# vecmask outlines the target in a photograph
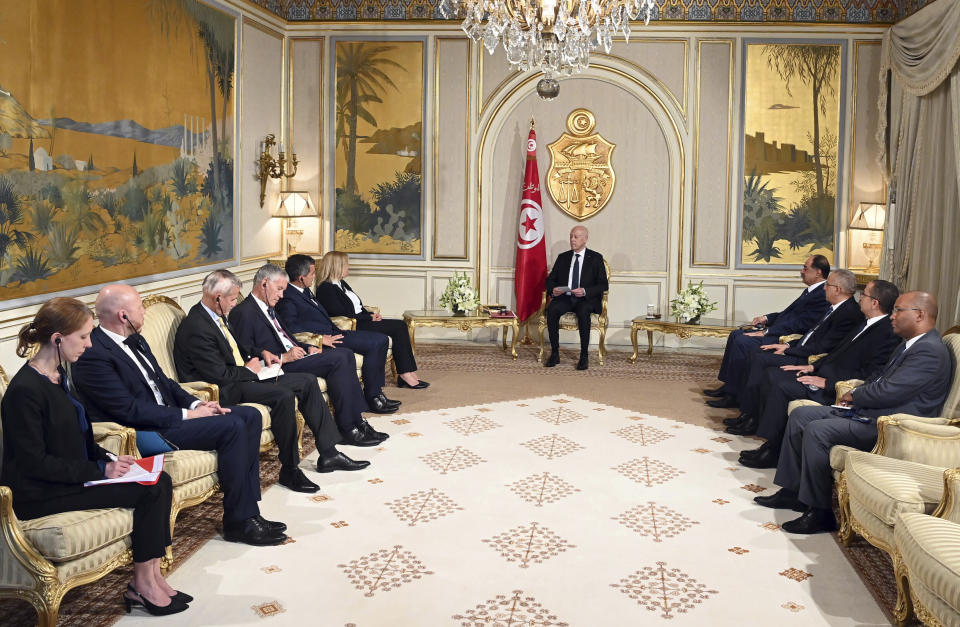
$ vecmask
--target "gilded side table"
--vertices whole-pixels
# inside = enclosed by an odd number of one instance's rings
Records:
[[[639,353],[637,336],[640,330],[646,330],[648,341],[647,354],[653,354],[653,332],[658,331],[665,334],[672,334],[684,339],[694,336],[700,336],[724,338],[741,325],[732,319],[708,318],[702,318],[698,324],[682,323],[671,315],[661,319],[648,319],[641,316],[633,319],[631,326],[631,339],[634,351],[629,361],[635,364]]]
[[[502,350],[507,351],[507,329],[512,329],[513,333],[510,347],[512,358],[517,360],[516,344],[519,332],[519,323],[516,317],[504,318],[496,318],[477,312],[473,315],[468,315],[457,316],[442,309],[440,310],[413,310],[405,311],[403,315],[404,322],[407,326],[412,348],[415,354],[415,332],[417,327],[438,327],[458,329],[465,332],[479,328],[494,327],[503,329]]]

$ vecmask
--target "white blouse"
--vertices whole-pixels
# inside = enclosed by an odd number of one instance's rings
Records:
[[[331,283],[335,285],[342,290],[343,290],[347,297],[352,301],[354,308],[354,313],[357,314],[361,313],[362,309],[361,301],[357,295],[351,290],[343,287],[340,281],[331,281]]]

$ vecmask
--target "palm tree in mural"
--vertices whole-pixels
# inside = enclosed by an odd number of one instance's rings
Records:
[[[338,47],[337,56],[337,95],[338,107],[337,134],[338,138],[347,137],[345,158],[347,167],[345,189],[350,192],[357,193],[356,172],[356,150],[358,117],[376,128],[377,122],[364,105],[371,102],[381,102],[380,95],[384,93],[388,86],[399,89],[384,69],[391,67],[406,71],[401,65],[391,59],[381,56],[393,50],[394,46],[385,46],[374,43],[358,42],[356,43],[345,43]]]
[[[792,95],[790,87],[791,81],[795,78],[811,87],[811,93],[813,109],[813,134],[812,138],[816,177],[817,197],[825,196],[823,153],[821,145],[820,114],[826,115],[827,99],[836,95],[834,84],[840,61],[840,48],[835,45],[788,44],[765,45],[764,50],[768,57],[768,67],[777,71],[784,83],[788,94]]]
[[[0,177],[0,270],[4,269],[4,261],[10,253],[11,244],[24,250],[28,243],[35,239],[35,235],[30,231],[16,228],[24,224],[24,211],[21,197],[16,193],[14,184],[6,177]]]

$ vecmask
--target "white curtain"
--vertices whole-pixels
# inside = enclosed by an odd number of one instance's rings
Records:
[[[881,55],[880,127],[878,131],[884,171],[897,202],[887,225],[887,248],[884,252],[880,275],[906,290],[925,290],[937,296],[940,306],[938,328],[944,330],[960,321],[960,160],[960,0],[938,0],[890,29],[884,37]]]

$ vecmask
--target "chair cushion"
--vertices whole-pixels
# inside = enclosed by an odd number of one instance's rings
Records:
[[[559,323],[560,327],[569,330],[575,330],[578,328],[578,324],[576,314],[572,312],[567,312],[561,316]],[[599,315],[595,313],[590,314],[591,327],[595,328],[600,326]]]
[[[955,613],[960,609],[960,588],[957,584],[960,579],[960,525],[950,521],[921,514],[905,513],[900,518],[895,529],[895,541],[910,575],[911,587],[917,579],[933,594],[952,608]]]
[[[41,555],[52,562],[64,562],[89,554],[118,540],[131,533],[133,520],[132,509],[122,508],[109,508],[66,512],[29,520],[21,521],[21,527],[26,537]]]
[[[836,445],[831,448],[829,457],[831,468],[837,473],[841,472],[844,470],[847,458],[847,454],[851,451],[858,450],[848,446],[842,445]]]
[[[943,468],[929,466],[859,451],[851,451],[847,456],[845,475],[850,501],[856,500],[886,524],[892,527],[901,512],[931,513],[939,503],[943,492]]]
[[[199,478],[215,473],[217,469],[217,456],[215,452],[211,451],[185,450],[179,450],[165,454],[164,469],[170,476],[174,487],[179,486]]]

